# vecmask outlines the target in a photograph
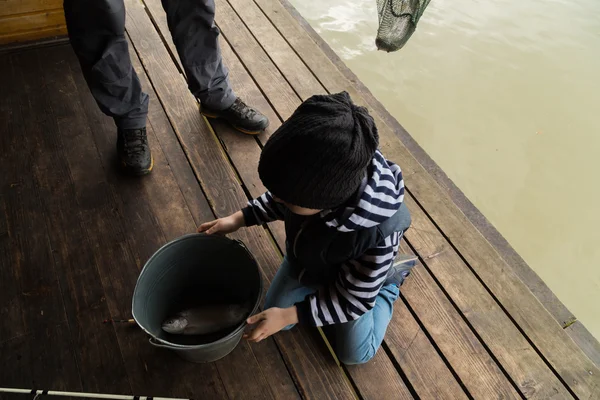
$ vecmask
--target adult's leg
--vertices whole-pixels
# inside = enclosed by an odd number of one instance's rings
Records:
[[[215,13],[215,5],[214,0],[162,0],[163,7],[166,11],[168,24],[175,45],[187,76],[189,89],[201,101],[201,113],[208,118],[219,118],[228,122],[235,128],[245,133],[256,134],[266,129],[269,123],[268,118],[258,111],[246,104],[233,93],[228,77],[228,71],[223,63],[218,39],[220,33],[214,21]]]
[[[376,299],[374,308],[356,320],[347,323],[334,325],[335,338],[334,338],[336,354],[341,362],[348,365],[359,364],[365,363],[374,357],[384,338],[385,333],[393,315],[393,304],[397,299],[399,295],[399,287],[394,284],[386,284],[380,291]]]
[[[139,129],[145,127],[149,98],[142,90],[140,82],[132,66],[124,33],[125,21],[125,10],[123,0],[64,0],[64,10],[71,44],[80,62],[81,67],[89,88],[100,108],[105,114],[113,117],[119,129]]]
[[[214,110],[224,110],[229,108],[234,102],[236,98],[229,81],[227,68],[223,64],[218,40],[220,32],[214,22],[215,14],[215,5],[214,0],[162,0],[163,7],[167,15],[167,22],[175,45],[187,76],[190,91],[201,101],[202,105]]]
[[[315,288],[310,288],[303,285],[296,279],[291,266],[285,257],[271,284],[266,295],[264,310],[272,307],[287,308],[305,299],[306,296],[315,292]],[[290,325],[283,329],[290,330],[294,325]]]

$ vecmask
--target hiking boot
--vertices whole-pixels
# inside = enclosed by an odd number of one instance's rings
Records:
[[[411,271],[416,265],[418,261],[418,257],[411,255],[400,255],[394,262],[388,273],[388,275],[384,285],[393,284],[397,285],[399,288],[404,283],[405,279],[409,276]]]
[[[117,149],[120,165],[126,173],[133,175],[144,175],[150,173],[153,167],[153,160],[147,138],[146,127],[139,129],[118,129]]]
[[[237,98],[229,108],[224,110],[213,110],[205,106],[201,106],[201,113],[208,118],[216,119],[217,118],[225,120],[236,129],[247,134],[258,134],[265,130],[269,124],[268,118],[255,109],[245,104],[241,99]]]

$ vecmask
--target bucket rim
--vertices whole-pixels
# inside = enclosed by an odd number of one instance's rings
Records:
[[[147,260],[138,277],[134,290],[132,302],[132,316],[138,326],[148,335],[154,340],[167,347],[173,349],[200,349],[229,341],[240,333],[247,326],[246,319],[234,330],[229,334],[215,341],[209,343],[194,345],[184,345],[170,342],[155,336],[139,323],[135,313],[136,297],[135,295],[138,289],[138,284],[149,264],[167,249],[172,246],[183,241],[195,239],[202,237],[210,237],[211,239],[220,240],[240,246],[245,251],[256,268],[258,273],[259,283],[259,294],[250,313],[251,316],[258,310],[264,287],[262,272],[254,256],[247,247],[241,240],[233,239],[223,236],[213,235],[209,235],[202,233],[191,233],[179,237],[168,242],[162,246]]]

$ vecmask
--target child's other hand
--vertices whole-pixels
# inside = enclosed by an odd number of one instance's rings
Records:
[[[274,307],[266,310],[247,319],[247,323],[252,325],[257,324],[250,332],[244,335],[245,338],[253,342],[259,342],[278,332],[289,325],[298,323],[297,309],[294,305],[293,307],[283,309]]]
[[[240,211],[227,217],[218,219],[210,222],[205,223],[199,226],[197,230],[200,233],[225,235],[236,231],[245,225],[243,213]]]

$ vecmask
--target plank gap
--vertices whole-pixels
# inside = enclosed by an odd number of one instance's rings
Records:
[[[416,399],[420,399],[418,393],[414,387],[398,361],[394,356],[392,352],[387,344],[384,339],[384,342],[382,342],[381,349],[385,352],[403,381],[411,395]],[[462,383],[455,375],[455,378],[467,396],[471,399],[471,397],[465,387],[463,387]],[[454,376],[454,372],[451,368],[450,370]],[[415,335],[415,339],[418,334]],[[397,301],[401,299],[399,298]]]
[[[440,357],[443,362],[446,366],[469,399],[473,399],[472,395],[466,386],[462,381],[460,377],[456,372],[453,367],[435,341],[425,326],[407,300],[401,292],[400,295],[399,300],[402,301],[419,326],[421,330],[425,335]],[[389,348],[386,343],[386,351],[392,352]],[[478,338],[482,344],[484,343]],[[395,357],[390,357],[393,358],[395,361]],[[419,254],[415,252],[415,254]]]
[[[238,53],[234,45],[230,41],[225,33],[220,29],[220,33],[223,38],[229,45],[232,51],[238,59],[240,63],[249,75],[260,92],[279,119],[282,123],[284,120],[283,116],[279,112],[275,105],[250,71],[244,62],[242,58]],[[262,144],[257,136],[256,139],[260,147],[262,148]]]
[[[301,55],[284,34],[280,29],[274,22],[267,14],[256,0],[251,0],[261,12],[283,39],[296,55],[300,59],[304,65],[313,76],[316,81],[320,84],[327,93],[331,94],[331,92],[324,82],[317,76],[316,72],[312,69]]]
[[[281,75],[299,99],[303,99],[291,83],[287,77],[280,68],[278,64],[274,61],[268,51],[266,50],[261,42],[247,24],[245,20],[240,16],[235,7],[231,4],[229,0],[224,0],[241,22],[252,37]],[[235,50],[235,47],[228,41],[241,62],[246,66]],[[257,86],[260,87],[257,82]],[[266,95],[264,96],[268,99]]]

